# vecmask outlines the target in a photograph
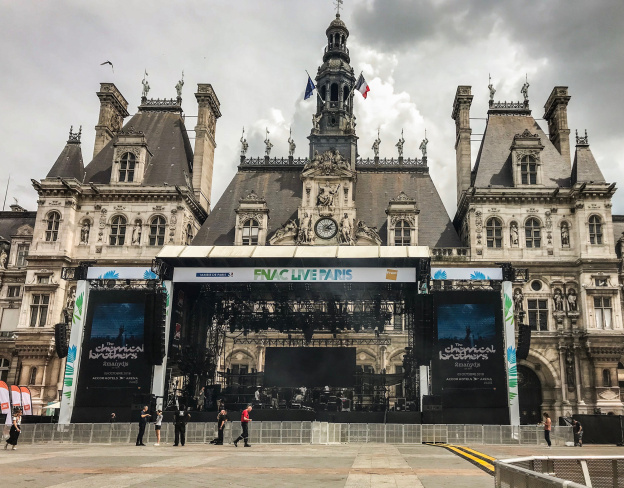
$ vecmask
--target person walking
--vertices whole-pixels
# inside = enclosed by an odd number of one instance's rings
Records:
[[[576,446],[582,447],[583,428],[581,424],[578,420],[574,420],[573,422],[574,444]]]
[[[226,410],[222,409],[219,413],[217,418],[218,430],[218,440],[216,445],[224,445],[224,433],[225,425],[228,420]]]
[[[6,442],[4,449],[6,450],[9,445],[13,445],[12,450],[17,450],[17,445],[18,439],[21,432],[21,422],[22,412],[20,407],[15,407],[13,411],[12,420],[12,424],[10,430],[10,435]]]
[[[177,411],[174,419],[175,435],[174,442],[173,446],[178,446],[180,443],[183,447],[185,444],[185,439],[186,425],[190,416],[186,409],[186,405],[181,405]]]
[[[547,443],[549,449],[551,447],[550,432],[551,434],[552,423],[551,419],[548,413],[545,412],[543,415],[544,419],[544,437]]]
[[[251,420],[249,417],[249,414],[252,410],[252,405],[248,405],[246,409],[242,411],[241,420],[242,433],[234,442],[234,446],[237,447],[238,442],[244,439],[244,447],[252,447],[248,442],[248,425]]]
[[[155,446],[159,446],[160,445],[161,433],[161,429],[163,417],[162,410],[157,410],[156,415],[156,419],[154,423],[156,437],[156,441]]]
[[[148,406],[144,406],[140,413],[139,426],[139,430],[136,442],[136,446],[146,446],[143,442],[143,438],[145,431],[146,426],[148,418],[152,416],[148,413]]]

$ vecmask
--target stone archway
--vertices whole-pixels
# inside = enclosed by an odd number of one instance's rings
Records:
[[[519,400],[520,420],[521,425],[536,424],[541,421],[542,387],[540,380],[536,373],[529,367],[522,365],[517,365],[518,377]]]

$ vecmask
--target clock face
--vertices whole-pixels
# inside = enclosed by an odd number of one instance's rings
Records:
[[[338,225],[333,219],[329,218],[321,218],[316,222],[315,227],[315,231],[318,237],[325,239],[330,239],[336,235],[338,230]]]

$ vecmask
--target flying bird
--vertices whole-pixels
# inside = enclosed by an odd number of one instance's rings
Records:
[[[112,62],[111,62],[107,60],[107,61],[104,62],[99,65],[106,65],[106,64],[110,65],[113,72],[114,74],[114,68]]]

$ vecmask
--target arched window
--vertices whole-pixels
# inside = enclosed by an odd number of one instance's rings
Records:
[[[407,246],[411,245],[411,227],[408,221],[402,220],[398,220],[395,225],[395,229],[394,246]]]
[[[591,244],[602,244],[603,242],[602,224],[600,216],[592,215],[589,220],[589,235]]]
[[[541,225],[538,219],[534,218],[531,218],[526,221],[525,226],[526,248],[537,248],[541,247]]]
[[[537,184],[537,164],[535,160],[532,156],[524,156],[521,161],[521,172],[522,184],[528,184],[532,185]]]
[[[242,245],[257,245],[258,243],[259,225],[256,219],[249,219],[244,222],[242,230]]]
[[[193,235],[193,229],[191,224],[188,224],[186,230],[185,246],[186,245],[190,245],[194,236]]]
[[[121,216],[114,216],[111,222],[111,230],[109,240],[110,245],[116,246],[120,246],[124,245],[125,239],[126,230],[126,226],[127,222],[125,217]]]
[[[327,100],[327,96],[326,98],[327,92],[327,86],[325,85],[323,85],[320,90],[321,90],[321,98],[325,101]]]
[[[123,155],[120,161],[119,180],[121,182],[130,182],[134,181],[134,176],[136,161],[134,154],[128,152]]]
[[[46,231],[45,236],[46,241],[51,242],[57,241],[58,237],[58,233],[60,224],[60,219],[61,217],[59,213],[55,211],[53,211],[48,214],[47,221],[47,227]]]
[[[164,245],[166,222],[163,216],[157,216],[152,219],[150,223],[149,245]]]
[[[486,223],[487,247],[490,248],[502,248],[502,225],[501,221],[497,218],[490,218]]]
[[[331,94],[330,92],[331,99],[329,100],[334,101],[338,101],[338,84],[336,83],[332,83],[331,86]]]
[[[0,381],[2,381],[6,382],[8,378],[8,375],[10,367],[10,363],[8,359],[0,357]]]
[[[603,387],[610,387],[612,386],[611,379],[611,373],[609,369],[604,369],[603,372]]]
[[[345,85],[343,88],[343,101],[345,105],[348,105],[350,89],[348,85]]]
[[[32,367],[30,370],[29,382],[27,383],[30,385],[36,385],[37,369],[36,367]]]

